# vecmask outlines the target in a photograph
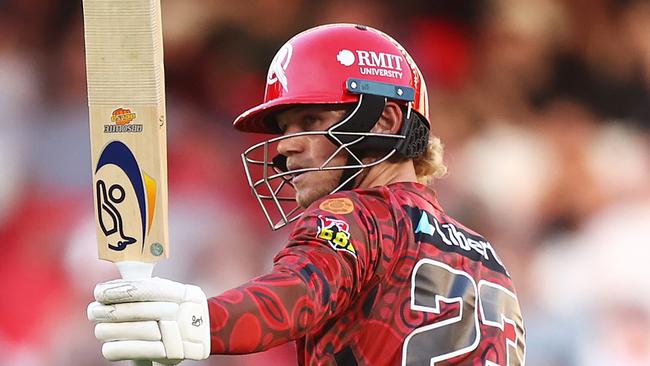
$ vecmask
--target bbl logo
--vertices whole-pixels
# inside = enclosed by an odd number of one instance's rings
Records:
[[[118,141],[113,141],[106,146],[100,156],[95,171],[96,175],[102,168],[107,169],[108,165],[118,169],[126,176],[126,185],[119,183],[108,183],[102,179],[98,179],[96,183],[96,199],[99,223],[102,230],[107,239],[109,248],[116,251],[123,251],[130,245],[140,240],[142,244],[141,250],[144,251],[145,236],[151,228],[156,202],[156,194],[157,186],[156,181],[140,169],[134,155],[126,145]],[[122,213],[120,206],[127,198],[131,198],[127,193],[134,192],[141,224],[140,228],[134,233],[134,229],[123,220]]]
[[[135,133],[142,132],[143,128],[143,124],[131,124],[131,122],[137,118],[136,113],[133,113],[130,109],[122,108],[118,108],[113,111],[111,115],[111,121],[113,124],[108,125],[104,125],[104,133]]]
[[[356,257],[356,251],[350,240],[349,226],[347,222],[340,220],[320,215],[318,215],[318,230],[317,237],[327,241],[334,250],[341,251],[346,251]]]

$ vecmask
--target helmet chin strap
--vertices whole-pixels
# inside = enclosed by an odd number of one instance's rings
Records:
[[[346,166],[353,166],[362,165],[361,161],[368,151],[363,147],[363,141],[369,138],[365,136],[338,134],[338,132],[369,132],[379,119],[384,109],[386,102],[386,98],[381,96],[366,94],[361,94],[358,102],[355,108],[346,117],[329,129],[327,136],[337,147],[346,144],[352,144],[347,148],[348,154]],[[356,184],[356,177],[362,172],[363,167],[343,169],[338,186],[338,190],[351,190],[355,188]]]
[[[393,154],[407,158],[414,158],[422,155],[426,150],[428,144],[429,132],[428,124],[416,113],[411,110],[411,103],[408,104],[408,109],[404,111],[399,133],[390,135],[372,134],[370,132],[382,115],[387,100],[385,96],[369,94],[360,94],[360,98],[354,110],[341,121],[328,130],[327,137],[337,146],[349,144],[345,149],[348,153],[346,165],[351,166],[365,165],[361,160],[372,153],[383,154],[378,160],[382,160]],[[349,190],[354,189],[358,182],[358,177],[364,167],[344,169],[339,182],[339,190]],[[346,136],[345,132],[354,133]],[[359,135],[363,133],[368,133],[368,135]]]
[[[343,169],[341,177],[339,181],[339,186],[340,188],[336,191],[347,190],[351,190],[357,187],[357,176],[362,174],[363,168],[352,168],[350,169]],[[348,165],[359,165],[352,156],[349,156],[346,163]]]

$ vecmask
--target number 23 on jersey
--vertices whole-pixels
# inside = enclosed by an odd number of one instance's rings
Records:
[[[502,343],[492,345],[493,352],[482,352],[483,366],[524,366],[525,351],[523,322],[518,302],[515,294],[502,286],[482,279],[477,283],[468,273],[455,269],[444,263],[429,259],[422,259],[416,265],[413,272],[411,284],[411,310],[436,314],[441,314],[447,306],[454,304],[460,309],[457,315],[415,329],[405,339],[402,355],[402,366],[433,366],[450,359],[467,354],[477,349],[482,339],[481,325],[488,329],[490,335],[497,334],[483,341]]]

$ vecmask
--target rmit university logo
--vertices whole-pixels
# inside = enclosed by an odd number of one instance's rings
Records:
[[[382,52],[378,52],[366,50],[355,50],[354,52],[346,49],[342,49],[338,53],[336,57],[339,63],[347,67],[351,66],[356,63],[359,68],[359,72],[364,75],[371,75],[382,76],[401,79],[403,75],[402,62],[404,59],[402,55],[391,54]]]
[[[143,124],[131,124],[131,122],[137,118],[136,114],[129,109],[125,108],[117,108],[112,112],[111,117],[111,121],[113,124],[104,125],[104,133],[133,133],[142,132],[143,128]]]
[[[285,72],[289,64],[293,51],[293,46],[289,43],[287,43],[281,47],[274,57],[269,68],[267,76],[267,84],[270,85],[274,84],[274,83],[279,81],[286,93],[288,90],[288,80],[286,76]]]
[[[155,180],[141,170],[132,151],[123,143],[119,141],[111,141],[103,150],[100,156],[94,173],[98,178],[95,183],[97,215],[100,228],[106,237],[107,245],[111,250],[121,251],[140,240],[142,252],[144,250],[145,236],[150,229],[156,204],[156,195],[157,185]],[[127,213],[127,209],[137,208],[136,213],[140,220],[134,220],[132,216],[125,220],[123,216]],[[109,182],[101,177],[111,177]]]

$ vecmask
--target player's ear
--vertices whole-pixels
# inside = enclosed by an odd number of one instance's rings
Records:
[[[379,119],[371,131],[376,133],[397,134],[400,130],[403,117],[403,113],[402,110],[398,104],[392,101],[387,101],[383,111]]]

